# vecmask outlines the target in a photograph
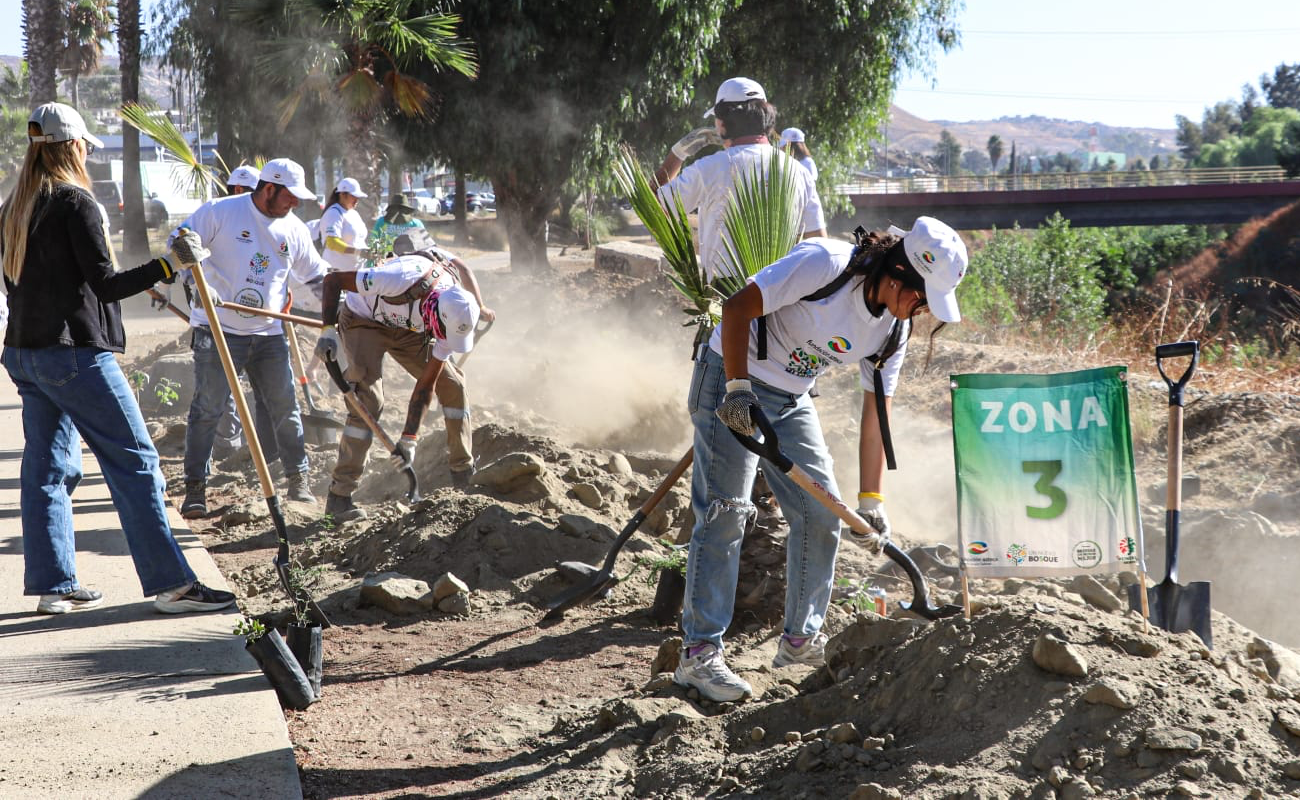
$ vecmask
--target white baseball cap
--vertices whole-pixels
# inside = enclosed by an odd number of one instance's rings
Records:
[[[964,276],[969,262],[966,246],[955,230],[934,217],[923,216],[917,218],[911,230],[906,231],[891,225],[888,229],[889,233],[903,238],[904,248],[910,263],[924,279],[926,300],[929,310],[941,321],[955,323],[961,319],[955,294],[955,289]]]
[[[242,165],[233,170],[227,179],[226,184],[232,186],[242,186],[252,189],[256,188],[259,178],[259,174],[253,167],[246,165]]]
[[[793,143],[800,143],[805,141],[804,133],[798,128],[791,127],[782,131],[780,135],[780,141],[782,145]]]
[[[315,198],[315,194],[306,186],[304,169],[296,162],[287,158],[277,158],[266,162],[259,175],[260,180],[284,186],[296,197],[302,200],[311,200]]]
[[[38,124],[42,132],[41,136],[29,136],[29,140],[34,143],[54,143],[78,139],[82,139],[97,148],[104,148],[104,142],[89,133],[82,117],[73,107],[59,103],[48,103],[35,108],[28,122]]]
[[[421,312],[425,322],[425,330],[432,336],[443,339],[454,353],[467,353],[473,349],[475,330],[480,314],[480,308],[472,293],[459,286],[452,286],[446,289],[432,291],[421,304]],[[437,336],[440,328],[442,335]]]
[[[710,107],[704,114],[706,118],[713,115],[717,104],[725,102],[743,102],[754,99],[766,101],[766,95],[762,86],[757,82],[748,78],[738,77],[726,80],[720,86],[716,94],[714,107]]]
[[[337,185],[335,191],[342,193],[348,193],[358,198],[366,198],[368,195],[362,191],[359,182],[352,178],[343,178]]]

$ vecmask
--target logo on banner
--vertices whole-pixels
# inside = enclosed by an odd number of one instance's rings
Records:
[[[976,555],[981,555],[987,552],[989,548],[988,543],[981,541],[973,541],[968,546],[967,550],[969,554]]]
[[[1137,543],[1133,537],[1122,537],[1118,543],[1118,549],[1120,557],[1120,561],[1126,563],[1134,563],[1136,560]]]
[[[1028,557],[1028,549],[1023,545],[1012,543],[1008,548],[1006,552],[1006,558],[1017,566],[1023,565]]]
[[[1071,556],[1073,563],[1077,566],[1083,568],[1091,568],[1100,564],[1103,558],[1102,548],[1098,543],[1090,540],[1085,540],[1075,544]]]

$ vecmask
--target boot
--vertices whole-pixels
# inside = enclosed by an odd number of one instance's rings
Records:
[[[365,510],[355,505],[350,496],[343,496],[331,492],[326,495],[325,515],[330,516],[339,524],[361,519],[366,519],[368,515]]]
[[[186,519],[197,519],[206,516],[208,512],[206,501],[206,482],[202,480],[186,480],[185,485],[185,495],[180,509],[182,517]]]
[[[452,472],[450,476],[451,482],[451,486],[463,492],[469,489],[471,480],[476,473],[476,471],[472,466],[470,469],[457,472]]]
[[[288,500],[307,503],[315,503],[316,499],[307,485],[308,473],[303,472],[286,475],[286,492]]]

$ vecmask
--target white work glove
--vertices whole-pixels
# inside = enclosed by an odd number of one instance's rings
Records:
[[[396,469],[405,469],[412,466],[415,453],[417,437],[407,434],[403,434],[395,444],[395,451],[390,457],[390,461]]]
[[[341,370],[346,373],[348,366],[346,357],[335,325],[326,325],[321,331],[315,347],[315,355],[323,361],[333,361],[338,364]]]
[[[751,381],[744,379],[734,379],[726,382],[727,393],[715,412],[716,416],[729,428],[737,433],[747,436],[752,436],[754,432],[750,409],[760,407],[758,397],[753,393]]]
[[[877,493],[860,492],[857,513],[877,532],[877,536],[864,535],[850,528],[850,534],[856,542],[865,546],[872,552],[878,554],[889,539],[892,531],[884,506],[883,497]]]
[[[195,231],[183,227],[178,229],[172,240],[168,256],[177,271],[189,268],[199,263],[210,256],[210,251],[204,247],[201,239]]]
[[[672,146],[671,151],[678,159],[684,162],[706,146],[711,145],[722,146],[723,141],[713,126],[706,126],[692,131],[681,138]]]

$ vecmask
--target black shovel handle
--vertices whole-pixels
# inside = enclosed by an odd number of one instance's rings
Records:
[[[1183,406],[1184,402],[1183,395],[1184,388],[1193,375],[1199,359],[1199,342],[1194,340],[1160,345],[1155,348],[1155,353],[1157,368],[1170,389],[1169,406]],[[1191,356],[1191,361],[1180,378],[1175,381],[1164,371],[1163,359],[1180,357]]]
[[[763,435],[762,441],[732,430],[733,434],[744,447],[759,456],[766,459],[840,517],[853,520],[852,525],[870,530],[868,524],[827,489],[819,484],[780,450],[778,438],[774,427],[760,408],[750,407],[751,419]],[[883,548],[885,555],[899,565],[908,576],[913,588],[912,603],[900,603],[901,607],[929,620],[937,620],[962,613],[961,605],[950,604],[937,607],[931,604],[927,583],[923,574],[909,556],[891,542],[885,541]]]
[[[400,457],[401,455],[394,442],[383,430],[375,419],[364,407],[355,393],[355,386],[346,380],[338,363],[331,357],[326,357],[324,361],[327,371],[344,396],[349,408],[361,418],[392,456]],[[417,478],[412,464],[408,464],[401,469],[408,481],[407,501],[414,503],[420,499]]]

